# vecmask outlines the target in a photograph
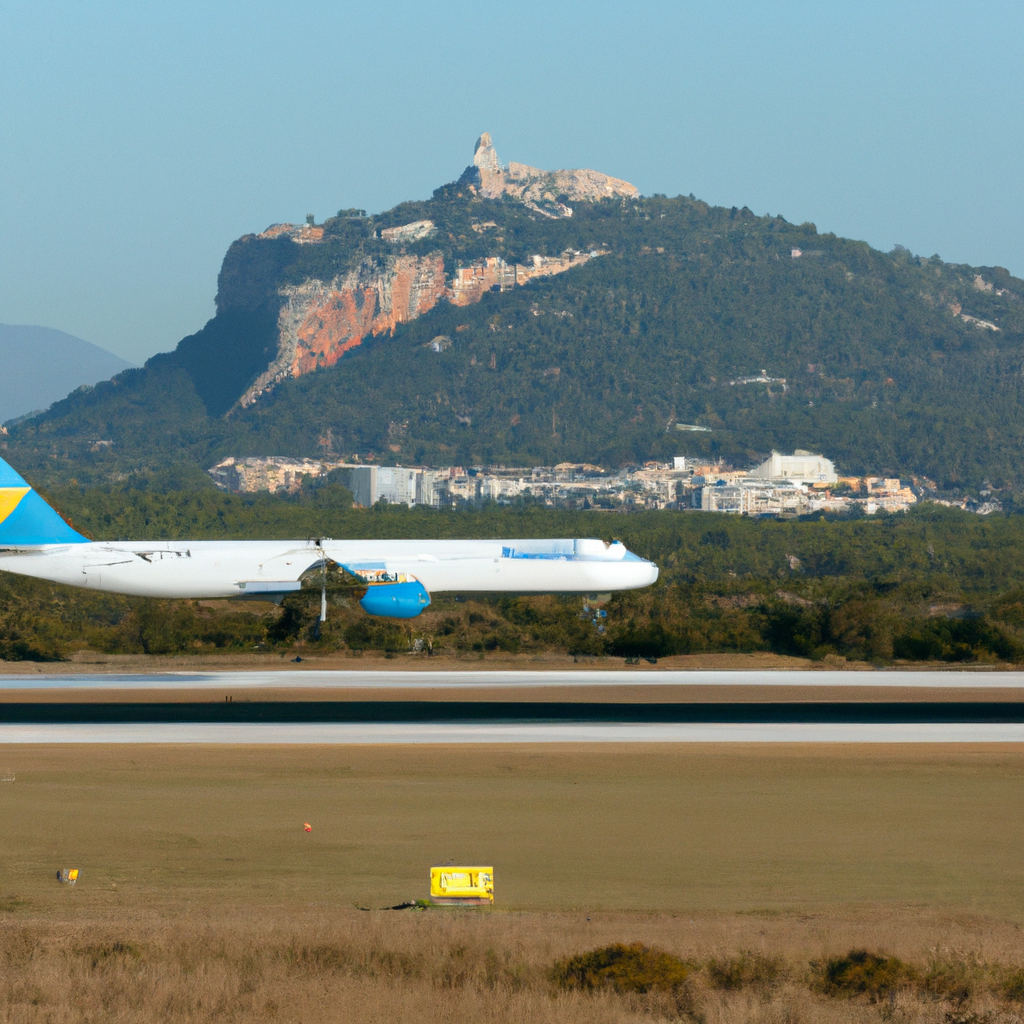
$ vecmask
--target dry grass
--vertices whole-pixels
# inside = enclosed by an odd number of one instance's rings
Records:
[[[193,914],[169,918],[142,914],[129,921],[87,917],[47,922],[25,918],[0,920],[0,1020],[7,1022],[265,1021],[272,1022],[348,1021],[549,1022],[685,1020],[707,1024],[900,1021],[908,1024],[1019,1021],[1020,1003],[1007,996],[1006,978],[1019,974],[1022,952],[1017,929],[990,921],[922,915],[886,915],[754,918],[737,916],[681,917],[655,915],[511,914],[457,911],[386,913],[267,909],[257,913]],[[682,986],[645,992],[561,989],[552,981],[551,968],[560,957],[624,939],[648,943],[688,961],[692,969]],[[831,998],[820,992],[813,962],[825,950],[857,944],[867,933],[879,938],[913,965],[921,982],[901,987],[877,1001],[868,996]],[[932,984],[943,971],[957,973],[957,985]],[[721,971],[730,962],[744,961],[748,969]]]

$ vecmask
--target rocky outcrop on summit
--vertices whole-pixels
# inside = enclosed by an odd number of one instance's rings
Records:
[[[570,202],[593,201],[616,196],[630,199],[640,194],[638,189],[630,183],[596,171],[584,169],[545,171],[522,163],[512,162],[505,168],[500,164],[489,133],[484,132],[477,142],[474,154],[474,162],[463,175],[464,180],[486,198],[510,197],[548,216],[572,216]]]
[[[474,150],[473,166],[476,170],[479,179],[480,193],[487,198],[498,198],[504,191],[504,171],[499,161],[489,133],[485,131],[477,141]]]
[[[324,233],[323,227],[307,223],[301,225],[286,223],[278,223],[271,226],[257,236],[261,239],[272,239],[280,237],[289,237],[295,242],[301,244],[319,243],[323,241]]]
[[[310,279],[300,285],[281,288],[280,293],[284,300],[278,318],[279,339],[277,357],[239,399],[238,405],[244,408],[252,404],[278,381],[334,365],[346,351],[359,345],[366,336],[393,332],[398,324],[410,321],[433,308],[446,292],[443,254],[437,252],[422,256],[399,256],[364,260],[353,272],[329,282]]]

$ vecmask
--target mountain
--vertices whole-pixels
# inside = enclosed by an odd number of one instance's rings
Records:
[[[175,349],[88,391],[80,391],[12,431],[7,444],[27,469],[84,480],[174,462],[206,466],[226,455],[356,455],[384,462],[548,464],[564,460],[620,464],[679,454],[752,462],[774,448],[822,450],[846,472],[929,476],[943,488],[1024,487],[1024,283],[1002,268],[958,266],[896,248],[890,253],[744,208],[713,207],[692,196],[640,196],[630,183],[588,169],[546,172],[521,163],[502,165],[485,134],[464,173],[427,200],[406,202],[377,216],[346,209],[321,224],[278,224],[231,244],[219,274],[216,317]],[[93,452],[96,437],[114,442]]]
[[[0,392],[0,423],[46,408],[79,387],[110,378],[130,366],[125,360],[93,344],[60,331],[40,326],[0,324],[0,376],[4,380]]]

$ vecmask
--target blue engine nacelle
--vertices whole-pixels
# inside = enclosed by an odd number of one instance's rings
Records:
[[[403,582],[372,584],[368,587],[366,594],[358,603],[369,615],[399,618],[412,618],[418,616],[431,602],[430,595],[422,584],[414,579]]]

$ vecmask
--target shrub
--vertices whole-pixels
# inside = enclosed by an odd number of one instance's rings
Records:
[[[1024,1002],[1024,968],[1015,968],[1008,971],[1005,975],[1002,980],[1001,988],[1003,997],[1008,1000],[1014,1002]]]
[[[654,990],[672,991],[683,985],[689,972],[688,966],[680,959],[666,952],[638,943],[609,945],[556,962],[550,972],[551,981],[560,988],[571,990],[611,989],[617,992],[644,993]]]
[[[1018,643],[992,624],[982,619],[957,619],[936,618],[909,623],[907,629],[893,639],[893,657],[905,660],[941,660],[949,662],[975,661],[980,655],[1011,661],[1019,661],[1024,653]]]
[[[865,994],[873,1003],[916,980],[916,973],[913,968],[897,958],[862,950],[851,950],[844,956],[828,959],[820,970],[820,978],[818,986],[823,993],[829,996],[850,998]]]
[[[707,968],[709,981],[713,987],[729,990],[736,990],[747,987],[770,988],[784,977],[784,965],[781,958],[755,952],[742,951],[739,956],[721,959],[713,959],[708,962]]]
[[[683,645],[678,638],[658,623],[639,626],[630,621],[625,628],[616,631],[608,649],[611,655],[619,657],[666,657],[683,652]]]
[[[937,960],[930,963],[922,980],[922,987],[938,997],[961,1003],[973,998],[985,976],[985,970],[972,955],[965,955],[961,958]]]
[[[58,645],[52,642],[40,642],[40,638],[26,640],[15,634],[0,637],[0,661],[34,661],[38,662],[62,660],[64,653]]]
[[[366,617],[357,619],[344,629],[344,640],[348,647],[354,650],[407,650],[410,645],[408,636],[404,629],[393,621],[388,619],[376,619]]]

